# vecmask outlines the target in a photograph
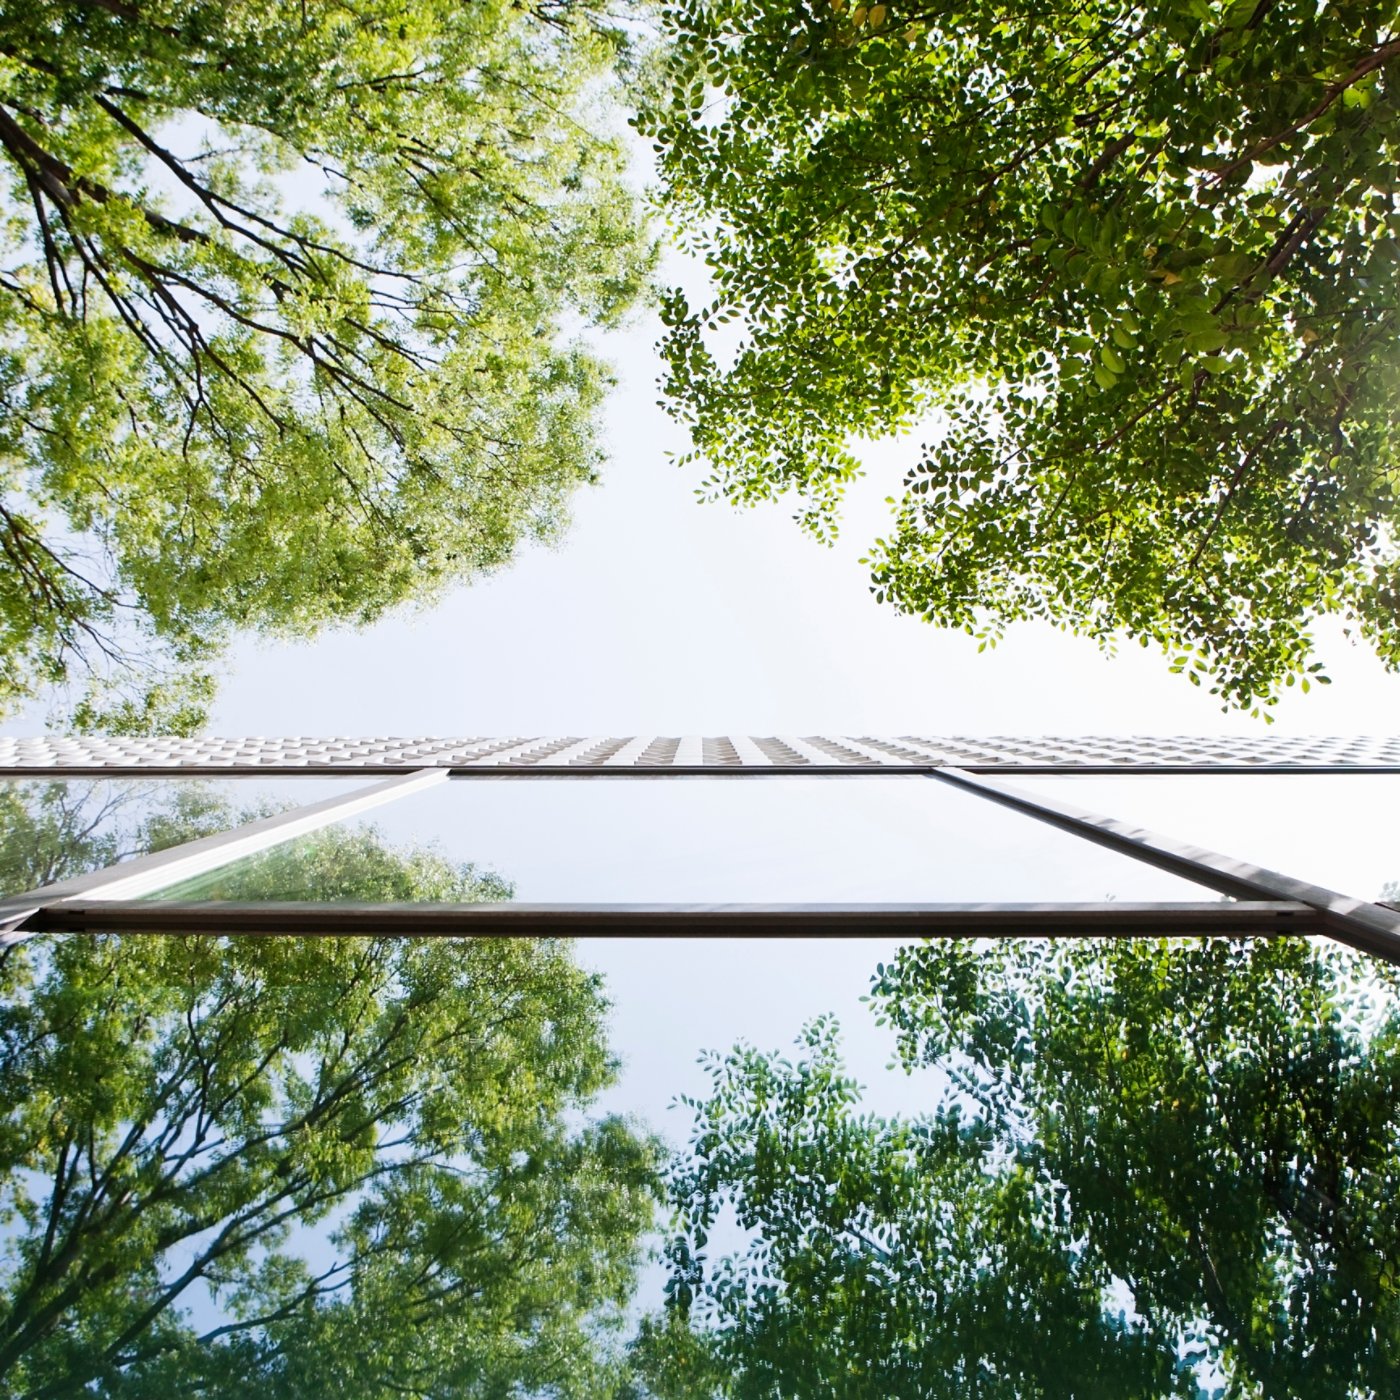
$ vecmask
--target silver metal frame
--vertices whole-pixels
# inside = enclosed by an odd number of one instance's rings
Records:
[[[0,740],[0,778],[380,775],[384,780],[226,832],[0,901],[0,946],[46,931],[121,931],[150,933],[349,934],[632,937],[649,936],[782,937],[1024,937],[1323,934],[1400,964],[1400,913],[1044,796],[1015,790],[989,773],[1400,773],[1400,739],[1283,741],[852,738],[847,736],[675,738],[641,737],[620,739],[392,740]],[[450,778],[925,775],[927,776],[1215,890],[1233,902],[1046,904],[556,904],[402,905],[141,901],[136,898]]]
[[[90,930],[156,933],[461,936],[646,937],[1038,937],[1217,935],[1235,937],[1326,932],[1325,922],[1313,908],[1290,901],[1149,903],[861,904],[351,904],[105,901],[56,903],[35,913],[25,932]]]
[[[1323,930],[1345,942],[1393,962],[1400,963],[1400,912],[1344,895],[1199,846],[1190,845],[1109,816],[1094,813],[1056,799],[1025,793],[997,782],[949,767],[936,774],[938,779],[1054,826],[1237,899],[1287,901],[1309,908],[1320,920]]]

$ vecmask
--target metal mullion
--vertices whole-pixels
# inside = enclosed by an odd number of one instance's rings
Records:
[[[1206,848],[1175,840],[1117,818],[1083,809],[1050,797],[1030,794],[954,767],[945,767],[931,775],[939,780],[1206,887],[1243,899],[1296,901],[1316,911],[1329,936],[1400,965],[1400,911],[1354,898]]]
[[[47,907],[79,899],[116,900],[131,899],[216,869],[309,832],[448,780],[448,768],[424,768],[263,818],[225,832],[201,838],[18,895],[0,899],[0,946],[19,941],[34,931],[34,916]]]
[[[42,908],[33,918],[33,931],[101,931],[137,934],[200,934],[595,937],[1055,937],[1272,936],[1322,931],[1321,917],[1306,905],[1290,901],[1255,902],[967,904],[529,904],[363,904],[65,901]]]

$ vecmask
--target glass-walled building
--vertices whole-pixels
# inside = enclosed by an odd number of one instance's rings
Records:
[[[459,739],[0,739],[0,1396],[479,1397],[483,1400],[884,1400],[888,1397],[1386,1398],[1400,1369],[1400,1063],[1400,739],[963,739],[914,735]]]

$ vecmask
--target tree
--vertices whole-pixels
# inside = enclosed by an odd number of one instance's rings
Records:
[[[292,7],[269,0],[22,0],[0,15],[0,149],[7,178],[0,255],[0,707],[53,682],[76,688],[79,722],[137,729],[197,725],[210,688],[202,673],[235,626],[302,635],[335,620],[360,623],[506,562],[521,537],[554,537],[573,489],[596,476],[595,416],[608,375],[571,332],[582,323],[612,324],[642,288],[652,254],[624,181],[621,143],[602,133],[624,33],[595,0],[455,4],[447,0],[314,0]]]
[[[1234,705],[1262,710],[1296,679],[1320,679],[1308,629],[1321,614],[1341,614],[1392,668],[1400,663],[1400,557],[1395,550],[1397,390],[1390,348],[1400,319],[1396,7],[1264,0],[923,5],[675,0],[663,10],[673,58],[641,127],[655,139],[670,216],[713,272],[713,300],[693,308],[678,290],[666,297],[668,398],[712,472],[705,489],[745,504],[796,491],[808,529],[831,532],[841,490],[860,468],[849,438],[905,434],[933,414],[933,436],[910,456],[889,539],[876,541],[868,561],[877,600],[994,643],[1015,620],[1040,618],[1111,644],[1121,634],[1168,649],[1172,666]],[[722,359],[708,332],[737,317],[745,332],[731,360]]]
[[[558,940],[81,936],[26,943],[0,952],[0,1197],[9,1225],[0,1282],[0,1393],[14,1397],[208,1395],[213,1396],[603,1397],[619,1375],[607,1339],[629,1297],[654,1202],[656,1147],[616,1119],[586,1121],[587,1106],[613,1078],[601,986]],[[500,898],[509,888],[419,850],[402,858],[329,828],[303,849],[301,897]],[[250,867],[227,897],[286,898],[288,867]]]
[[[1400,979],[1299,939],[1252,942],[938,943],[906,948],[873,982],[878,1013],[898,1031],[904,1065],[937,1070],[932,1113],[888,1120],[860,1112],[829,1021],[811,1027],[796,1063],[744,1049],[711,1062],[712,1093],[698,1106],[689,1160],[674,1179],[673,1319],[653,1324],[646,1353],[660,1396],[798,1400],[808,1396],[1198,1396],[1214,1374],[1213,1396],[1317,1400],[1388,1394],[1400,1359],[1400,1237],[1390,1204],[1400,1186]],[[708,1236],[732,1208],[747,1245],[738,1255],[711,1262]]]
[[[710,1062],[712,1093],[697,1109],[689,1158],[672,1179],[678,1232],[669,1244],[671,1314],[642,1339],[640,1370],[665,1400],[869,1400],[890,1395],[1013,1400],[1080,1395],[1129,1399],[1192,1394],[1173,1381],[1172,1358],[1149,1346],[1142,1327],[1110,1315],[1104,1302],[1109,1280],[1092,1258],[1075,1255],[1063,1231],[1050,1228],[1056,1206],[1044,1183],[1003,1152],[993,1132],[950,1109],[929,1119],[885,1119],[858,1112],[859,1088],[842,1070],[836,1025],[827,1018],[808,1028],[795,1063],[746,1048]],[[707,1247],[731,1215],[748,1242],[745,1252],[711,1261]]]

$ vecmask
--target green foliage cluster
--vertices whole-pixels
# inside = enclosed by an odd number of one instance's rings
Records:
[[[0,1211],[7,1243],[0,1269],[0,1394],[18,1397],[209,1395],[223,1397],[553,1397],[600,1400],[624,1384],[612,1337],[622,1321],[657,1198],[658,1146],[617,1119],[589,1120],[588,1108],[615,1077],[601,985],[559,940],[484,939],[119,937],[80,934],[0,950]],[[329,830],[301,848],[301,866],[262,866],[229,883],[228,898],[506,898],[509,886],[423,851],[396,853],[359,834]],[[196,837],[236,816],[218,796],[189,787],[174,806],[137,815],[31,792],[26,818],[4,835],[44,832],[19,887],[73,872],[133,844]]]
[[[0,681],[0,709],[51,683],[73,688],[82,725],[184,731],[198,724],[210,690],[206,669],[233,627],[299,635],[336,621],[361,623],[503,563],[521,538],[556,535],[571,491],[596,476],[595,413],[609,376],[573,332],[620,317],[644,284],[652,252],[623,179],[624,149],[601,131],[625,36],[593,0],[455,3],[450,0],[305,0],[16,0],[0,14]]]
[[[168,830],[160,817],[147,822],[126,818],[137,801],[137,788],[118,785],[98,787],[79,781],[59,783],[10,782],[0,783],[0,897],[18,894],[111,865],[130,855],[155,851],[199,835],[210,834],[196,812],[186,812]],[[193,788],[179,789],[179,800],[187,806],[196,793]]]
[[[1192,0],[864,5],[852,0],[671,0],[662,7],[672,57],[641,126],[656,142],[668,214],[712,269],[714,300],[694,308],[678,290],[666,299],[669,404],[714,470],[705,490],[745,504],[796,491],[807,528],[829,533],[842,487],[859,471],[850,438],[904,434],[933,412],[941,427],[908,465],[891,535],[871,551],[873,593],[902,610],[995,642],[1015,620],[1042,618],[1110,644],[1122,634],[1168,649],[1173,667],[1233,705],[1267,711],[1284,686],[1324,679],[1310,657],[1313,620],[1337,613],[1368,638],[1387,665],[1400,665],[1400,558],[1395,551],[1400,112],[1396,90],[1400,11],[1372,0]],[[712,333],[736,317],[744,331],[731,363],[718,355]]]
[[[1400,1231],[1392,1205],[1400,1188],[1400,979],[1346,954],[1299,940],[1060,944],[950,942],[910,947],[876,974],[873,999],[881,1019],[897,1030],[904,1066],[935,1069],[932,1112],[890,1119],[862,1112],[829,1019],[810,1026],[795,1061],[742,1048],[710,1062],[711,1094],[698,1104],[689,1158],[675,1176],[670,1317],[651,1323],[638,1356],[666,1400],[873,1400],[877,1397],[1108,1397],[1198,1400],[1203,1381],[1228,1400],[1333,1400],[1390,1395],[1400,1363]],[[710,1237],[734,1221],[747,1247],[717,1256]]]

